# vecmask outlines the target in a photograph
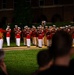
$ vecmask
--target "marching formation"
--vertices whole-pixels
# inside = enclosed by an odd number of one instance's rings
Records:
[[[20,27],[17,26],[19,25],[15,25],[15,26],[14,30],[11,30],[10,26],[7,26],[6,30],[2,30],[4,29],[0,28],[0,42],[1,46],[0,44],[0,49],[2,49],[3,41],[3,33],[6,33],[6,38],[7,46],[10,46],[10,37],[13,37],[11,35],[11,31],[14,31],[15,38],[16,46],[20,46],[21,38],[23,38],[23,41],[24,45],[28,47],[28,49],[31,45],[32,43],[35,47],[36,46],[40,48],[42,48],[42,46],[51,46],[52,42],[52,37],[56,31],[61,30],[63,30],[69,32],[71,35],[72,33],[73,43],[74,45],[74,26],[69,25],[62,27],[56,27],[56,25],[50,26],[43,26],[41,25],[37,27],[33,26],[31,28],[27,26],[24,26],[23,30],[22,31]]]

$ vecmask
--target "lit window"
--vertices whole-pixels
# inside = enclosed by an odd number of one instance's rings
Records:
[[[6,7],[6,3],[7,5],[6,0],[2,0],[2,9],[5,9]]]
[[[44,6],[45,2],[45,0],[39,0],[39,6]]]

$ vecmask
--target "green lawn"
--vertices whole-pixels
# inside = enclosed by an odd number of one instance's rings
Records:
[[[41,50],[25,50],[21,51],[6,51],[5,54],[6,52],[5,62],[7,66],[7,68],[9,75],[31,75],[38,67],[36,59],[36,57],[37,53]]]
[[[7,66],[7,68],[9,75],[31,75],[34,71],[38,69],[38,67],[36,59],[37,53],[41,50],[27,50],[17,51],[13,50],[15,51],[5,51],[5,62]],[[74,59],[74,56],[73,57]]]

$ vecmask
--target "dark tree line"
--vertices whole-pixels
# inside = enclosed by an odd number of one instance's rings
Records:
[[[32,17],[34,17],[32,15],[31,6],[27,4],[25,0],[17,0],[16,7],[15,5],[14,12],[14,19],[15,17],[14,23],[19,25],[21,26],[28,25],[26,24],[30,25],[32,21]]]

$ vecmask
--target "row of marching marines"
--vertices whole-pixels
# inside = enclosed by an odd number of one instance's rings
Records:
[[[10,46],[10,39],[12,36],[11,37],[11,32],[14,31],[15,38],[16,46],[20,46],[22,36],[23,38],[23,44],[29,48],[32,44],[35,46],[40,47],[38,48],[42,48],[42,46],[51,46],[52,42],[52,38],[55,32],[61,30],[62,30],[66,31],[72,35],[73,41],[73,45],[74,43],[74,26],[68,25],[61,27],[56,27],[56,25],[50,26],[44,26],[44,27],[40,25],[40,26],[37,27],[33,26],[31,28],[27,26],[23,26],[25,27],[22,29],[19,27],[17,26],[19,25],[15,25],[14,29],[12,31],[10,27],[11,26],[7,26],[6,30],[2,30],[4,29],[0,28],[0,49],[2,49],[3,43],[3,34],[5,31],[6,35],[7,46]]]

